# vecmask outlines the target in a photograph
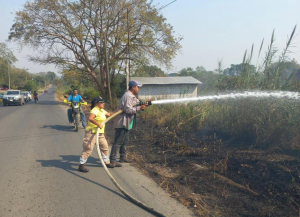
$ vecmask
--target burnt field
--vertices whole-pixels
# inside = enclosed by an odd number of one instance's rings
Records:
[[[138,126],[131,132],[129,150],[130,157],[133,163],[154,180],[174,197],[191,209],[199,216],[299,216],[300,189],[299,174],[299,151],[294,150],[268,147],[259,148],[238,140],[224,133],[213,130],[205,129],[179,133],[158,126],[153,122],[138,120]],[[107,129],[107,136],[111,143],[114,135],[111,121]]]

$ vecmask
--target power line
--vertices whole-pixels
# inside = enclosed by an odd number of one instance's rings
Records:
[[[178,0],[175,0],[166,5],[160,8],[158,11],[160,11],[164,8],[168,6],[177,1]]]

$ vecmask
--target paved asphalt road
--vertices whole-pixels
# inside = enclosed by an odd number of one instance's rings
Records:
[[[39,96],[40,103],[29,102],[24,106],[12,106],[6,107],[0,106],[0,216],[10,216],[15,217],[22,216],[35,216],[39,217],[48,216],[68,216],[72,217],[83,216],[119,216],[123,217],[142,216],[153,216],[152,214],[135,205],[125,198],[113,184],[107,176],[98,159],[95,149],[87,164],[90,172],[85,174],[77,171],[79,156],[82,150],[82,141],[84,130],[82,129],[77,133],[73,131],[73,126],[68,124],[66,113],[66,106],[54,100],[54,87],[48,90],[50,91]],[[113,175],[122,187],[138,199],[159,211],[169,216],[193,216],[190,211],[173,199],[148,178],[143,175],[134,167],[127,164],[120,168],[111,169]]]

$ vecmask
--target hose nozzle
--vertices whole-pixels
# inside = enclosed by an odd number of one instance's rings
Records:
[[[139,102],[135,105],[133,106],[137,106],[146,105],[147,106],[152,105],[152,104],[151,100],[147,101],[143,101],[139,100]],[[143,109],[142,110],[143,112]]]
[[[137,105],[138,106],[142,105],[146,105],[147,106],[152,105],[152,102],[150,101],[141,101],[141,99]]]

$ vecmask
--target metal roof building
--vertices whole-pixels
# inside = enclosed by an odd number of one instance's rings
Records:
[[[130,81],[131,80],[135,80],[143,85],[139,91],[139,98],[144,99],[163,99],[178,98],[197,97],[197,92],[198,86],[203,83],[194,78],[190,76],[185,77],[131,77]]]

